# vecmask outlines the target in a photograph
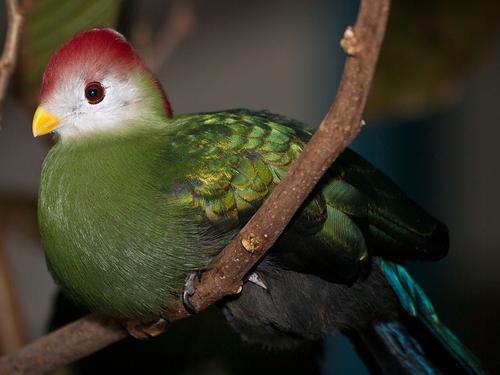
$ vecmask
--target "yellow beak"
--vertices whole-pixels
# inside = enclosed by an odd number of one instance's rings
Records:
[[[48,112],[41,106],[39,106],[36,111],[33,118],[32,128],[33,136],[37,137],[51,132],[57,128],[60,122],[59,118],[53,115]]]

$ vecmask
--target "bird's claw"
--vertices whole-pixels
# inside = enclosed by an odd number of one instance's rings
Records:
[[[162,317],[160,317],[157,321],[153,322],[150,321],[148,322],[133,320],[128,320],[124,322],[125,329],[127,330],[130,335],[137,339],[144,340],[153,337],[155,337],[163,333],[167,326],[168,320]]]
[[[190,273],[186,280],[184,290],[182,294],[182,300],[185,307],[189,312],[193,314],[197,312],[195,307],[194,306],[190,301],[190,297],[193,295],[195,290],[194,285],[194,281],[197,276],[197,272],[194,272]]]
[[[256,272],[252,272],[246,279],[246,281],[250,282],[262,288],[267,291],[268,291],[268,287],[267,286],[260,275]]]

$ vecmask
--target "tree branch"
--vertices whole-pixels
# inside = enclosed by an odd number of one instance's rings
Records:
[[[119,323],[114,320],[90,314],[51,333],[31,343],[12,355],[0,358],[0,374],[4,375],[19,374],[45,374],[93,353],[111,344],[127,337],[128,333]]]
[[[388,16],[390,0],[362,0],[356,25],[347,29],[341,44],[348,55],[336,99],[320,126],[298,159],[290,168],[287,174],[262,206],[242,230],[212,263],[210,268],[201,277],[191,298],[192,303],[198,311],[203,309],[225,296],[239,292],[245,275],[275,242],[300,206],[335,159],[355,137],[360,130],[362,123],[361,119],[383,39]],[[60,329],[34,342],[13,355],[0,359],[0,374],[38,374],[47,372],[89,354],[126,337],[126,333],[116,322],[90,315]],[[172,321],[186,317],[190,314],[179,300],[175,308],[167,313],[167,317]]]
[[[197,20],[195,8],[195,4],[193,0],[176,0],[171,5],[164,23],[155,36],[152,36],[150,27],[143,24],[137,25],[132,31],[132,41],[136,40],[140,43],[133,43],[140,51],[142,57],[146,64],[152,71],[157,72],[170,58],[179,45],[193,33],[197,26]],[[144,38],[143,34],[149,34],[149,38]]]
[[[7,26],[4,49],[0,61],[0,113],[4,103],[7,88],[11,75],[15,68],[18,51],[19,43],[23,21],[23,18],[16,0],[6,0],[7,20],[8,26]]]
[[[190,301],[197,310],[203,309],[217,301],[226,295],[238,292],[244,276],[275,242],[326,171],[338,156],[352,141],[361,129],[362,123],[362,114],[367,98],[385,31],[389,8],[389,0],[362,0],[357,20],[354,28],[349,27],[344,34],[341,44],[348,55],[336,99],[319,127],[299,157],[290,168],[285,176],[256,213],[236,237],[213,262],[211,268],[202,275],[200,283]]]
[[[15,288],[12,282],[12,277],[4,248],[2,238],[0,238],[0,344],[0,353],[10,352],[18,348],[24,342],[24,332],[20,310]],[[16,0],[5,0],[6,9],[7,27],[3,52],[0,58],[0,118],[8,84],[11,75],[15,67],[23,18],[21,14]],[[0,219],[0,237],[4,237],[6,226],[2,216]]]

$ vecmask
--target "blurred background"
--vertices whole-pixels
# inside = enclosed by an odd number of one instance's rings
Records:
[[[45,333],[50,325],[56,326],[83,314],[60,296],[55,310],[56,288],[45,266],[36,225],[36,202],[41,164],[50,144],[31,136],[31,118],[36,105],[38,87],[47,59],[56,47],[80,30],[96,26],[111,26],[126,34],[159,77],[177,114],[242,107],[272,110],[318,126],[335,95],[345,59],[338,44],[346,26],[354,23],[359,3],[351,0],[252,0],[179,0],[175,1],[91,0],[31,0],[21,2],[26,14],[18,65],[4,104],[0,134],[0,356]],[[368,125],[351,146],[395,180],[411,197],[449,225],[452,244],[448,258],[439,262],[413,264],[410,269],[432,299],[443,320],[472,349],[492,373],[500,373],[500,274],[499,269],[500,149],[496,143],[500,137],[500,2],[493,0],[468,1],[448,0],[411,2],[394,0],[388,31],[365,116]],[[309,343],[289,353],[271,351],[243,343],[225,325],[219,313],[214,309],[195,318],[180,322],[162,337],[143,344],[128,340],[78,364],[80,373],[113,373],[120,369],[141,372],[146,368],[178,374],[243,374],[266,370],[286,371],[290,373],[367,374],[351,345],[338,334],[321,342]],[[0,41],[5,34],[6,21],[3,3],[0,10]]]

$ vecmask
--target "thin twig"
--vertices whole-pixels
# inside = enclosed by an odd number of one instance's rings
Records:
[[[18,348],[24,342],[24,330],[21,318],[21,311],[13,283],[9,265],[3,246],[2,239],[5,235],[5,223],[0,219],[0,331],[0,353],[10,352]],[[0,123],[3,104],[5,97],[7,88],[11,75],[15,68],[23,19],[16,0],[5,0],[6,9],[7,27],[4,47],[0,61]]]
[[[134,45],[138,45],[141,55],[149,68],[153,71],[157,71],[169,60],[173,53],[182,42],[193,33],[196,27],[196,22],[195,5],[193,0],[177,0],[172,3],[165,21],[155,37],[151,37],[151,32],[149,25],[141,24],[137,25],[133,30],[132,39],[136,41]],[[145,45],[141,48],[140,44]]]
[[[227,295],[238,292],[245,275],[274,243],[305,199],[334,160],[354,138],[361,128],[361,116],[369,91],[386,26],[390,0],[362,0],[356,25],[344,35],[342,46],[348,53],[343,75],[335,101],[322,123],[298,159],[292,166],[285,177],[254,216],[242,230],[214,261],[209,270],[203,274],[191,301],[198,311]],[[44,373],[96,351],[125,337],[125,331],[112,321],[106,321],[91,316],[85,317],[38,340],[24,348],[16,354],[0,359],[0,374],[37,374]],[[169,319],[176,320],[189,315],[179,299],[178,305],[167,314]]]
[[[8,84],[11,76],[16,64],[23,21],[23,17],[21,13],[16,0],[6,0],[7,20],[8,24],[6,34],[4,47],[2,55],[0,59],[0,121],[1,119],[1,111],[5,97]]]

